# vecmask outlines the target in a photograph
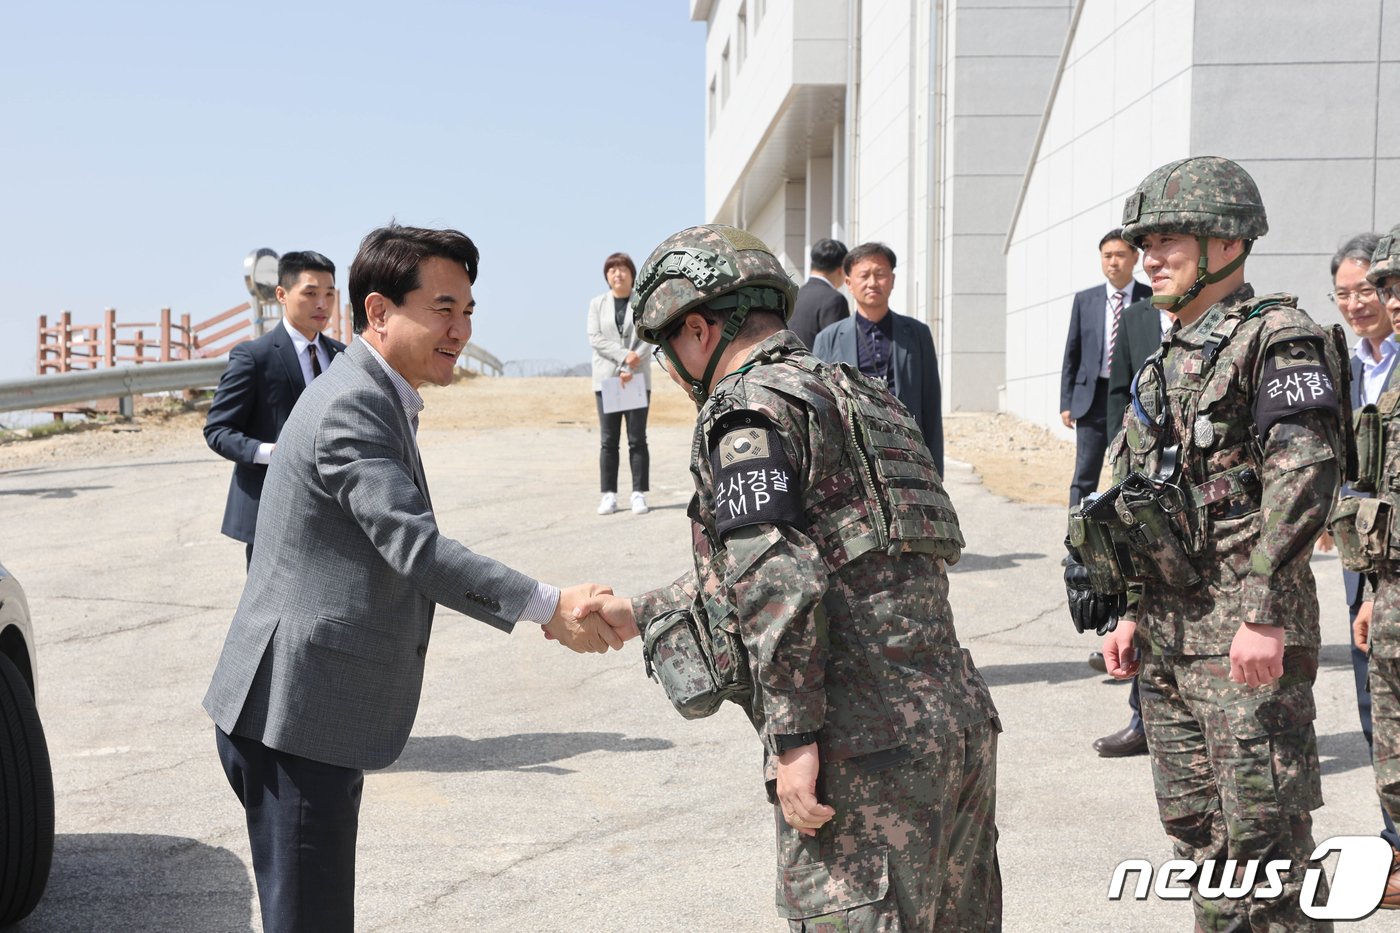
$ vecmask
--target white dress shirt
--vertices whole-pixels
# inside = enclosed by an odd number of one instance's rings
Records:
[[[1374,359],[1369,339],[1364,338],[1355,346],[1354,357],[1362,362],[1363,372],[1360,397],[1362,404],[1372,404],[1377,401],[1396,361],[1396,355],[1400,348],[1395,335],[1391,334],[1379,343],[1380,361]]]

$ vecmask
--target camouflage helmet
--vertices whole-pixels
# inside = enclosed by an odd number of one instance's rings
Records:
[[[1385,277],[1400,276],[1400,225],[1396,225],[1380,240],[1371,260],[1371,264],[1366,275],[1367,282],[1377,286]]]
[[[659,344],[666,333],[687,313],[708,305],[717,310],[738,306],[740,296],[747,298],[748,308],[775,311],[786,321],[790,315],[797,288],[774,254],[761,240],[746,231],[730,226],[714,224],[687,228],[671,236],[658,245],[643,264],[634,287],[631,308],[637,335],[648,343]],[[733,295],[730,301],[715,301]]]
[[[1175,232],[1222,239],[1252,241],[1268,232],[1267,218],[1257,186],[1251,176],[1237,163],[1221,157],[1204,156],[1179,160],[1160,167],[1149,174],[1126,200],[1123,215],[1123,235],[1128,242],[1140,248],[1142,237],[1152,233]]]

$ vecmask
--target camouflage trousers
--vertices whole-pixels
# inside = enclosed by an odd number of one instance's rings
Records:
[[[1308,919],[1298,906],[1304,874],[1314,845],[1310,811],[1323,805],[1314,725],[1315,711],[1312,689],[1318,668],[1317,648],[1286,648],[1283,678],[1269,686],[1252,688],[1229,681],[1229,657],[1149,655],[1140,674],[1141,707],[1162,824],[1174,844],[1176,857],[1200,864],[1215,859],[1211,882],[1219,884],[1224,860],[1291,860],[1292,868],[1283,875],[1284,891],[1274,898],[1204,899],[1196,889],[1191,894],[1199,931],[1331,931],[1332,923]],[[1326,897],[1325,882],[1318,890],[1318,901]],[[1258,884],[1266,883],[1261,869]]]
[[[1383,806],[1393,821],[1400,820],[1400,658],[1377,657],[1373,654],[1370,659],[1369,684],[1372,703],[1373,737],[1373,758],[1377,789]]]
[[[941,739],[936,751],[919,758],[896,763],[885,753],[821,765],[817,798],[835,808],[836,816],[813,837],[804,837],[789,827],[775,805],[778,843],[778,909],[794,933],[899,933],[903,931],[999,931],[1001,927],[1001,880],[996,854],[995,798],[997,721],[989,720]]]

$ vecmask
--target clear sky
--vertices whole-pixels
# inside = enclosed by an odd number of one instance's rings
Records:
[[[605,290],[601,263],[614,249],[630,252],[638,265],[662,237],[703,220],[704,24],[690,22],[685,0],[487,0],[307,3],[71,2],[8,4],[0,44],[0,116],[0,322],[9,336],[0,343],[0,381],[34,374],[36,316],[71,310],[76,323],[99,323],[104,306],[116,307],[119,320],[152,320],[163,305],[200,320],[246,300],[241,263],[251,249],[316,249],[334,260],[341,287],[363,234],[393,218],[404,224],[457,227],[475,240],[482,253],[473,341],[505,360],[587,361],[586,302]]]

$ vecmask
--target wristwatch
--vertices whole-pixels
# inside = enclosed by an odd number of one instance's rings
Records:
[[[776,734],[771,736],[771,742],[774,752],[780,755],[789,750],[817,742],[820,734],[815,731],[794,734]]]

